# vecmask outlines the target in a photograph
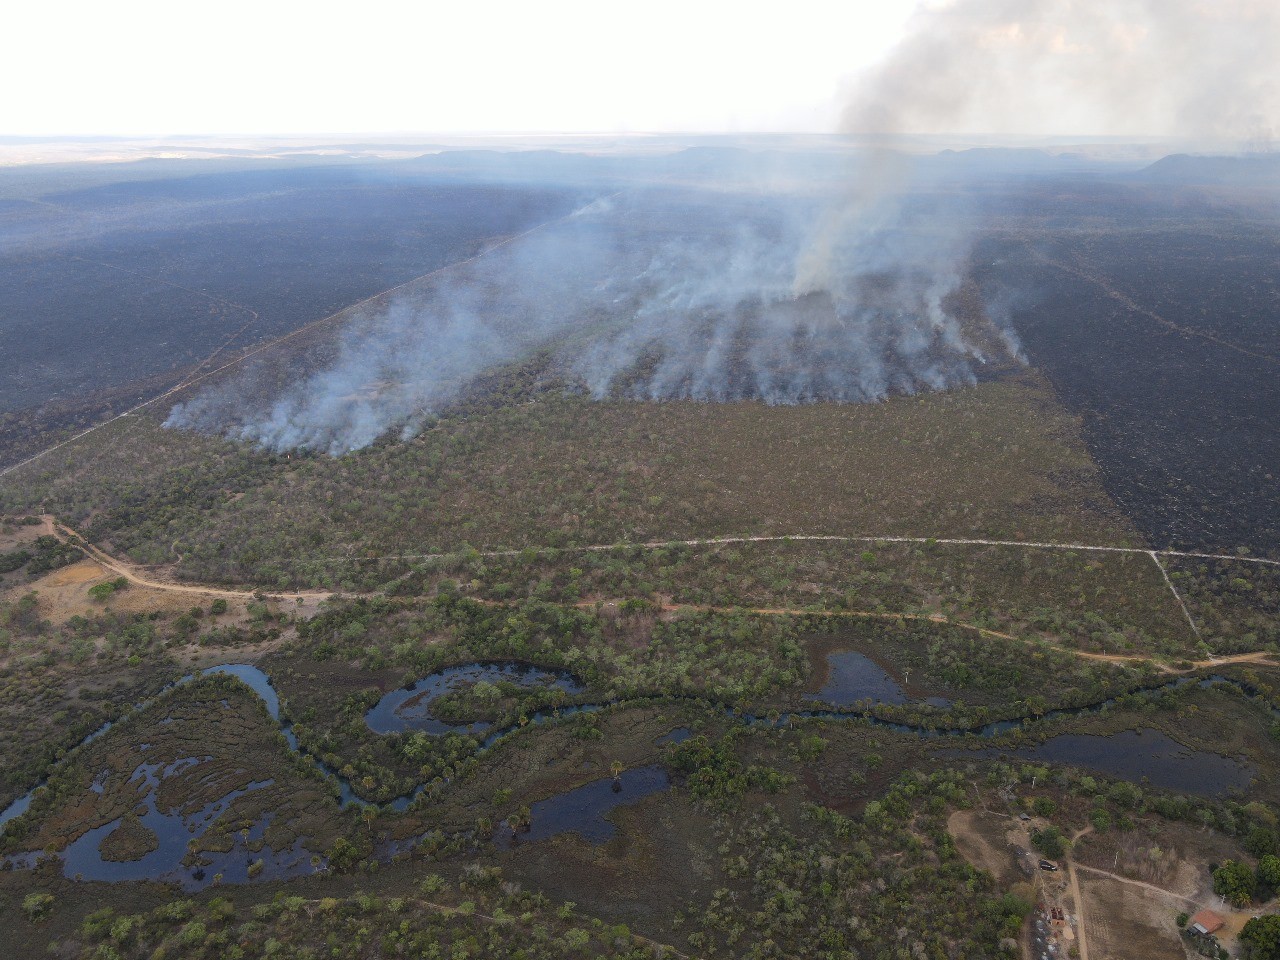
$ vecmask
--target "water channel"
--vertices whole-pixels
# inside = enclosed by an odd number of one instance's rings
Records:
[[[271,814],[252,828],[246,842],[225,853],[204,853],[205,866],[195,869],[181,865],[188,840],[205,832],[240,794],[269,785],[270,781],[250,784],[192,813],[158,809],[155,797],[160,780],[179,771],[141,762],[133,775],[147,790],[138,822],[156,835],[158,846],[135,861],[104,860],[99,846],[121,823],[120,819],[94,828],[77,838],[61,853],[65,876],[94,880],[168,880],[195,889],[218,877],[223,883],[249,880],[249,864],[261,860],[253,875],[274,879],[313,872],[325,865],[302,848],[300,839],[291,849],[249,851],[249,844],[261,839]],[[1117,778],[1148,783],[1187,793],[1218,795],[1248,786],[1254,769],[1238,759],[1186,748],[1157,730],[1127,730],[1110,736],[1061,734],[1037,744],[972,751],[946,750],[940,756],[963,758],[1000,756],[1076,766]],[[388,693],[365,714],[370,729],[379,733],[419,730],[438,736],[448,733],[484,734],[479,750],[486,750],[519,727],[494,728],[487,723],[452,724],[433,715],[430,706],[438,698],[469,683],[509,683],[526,689],[563,691],[567,695],[580,695],[586,688],[569,673],[512,663],[475,662],[445,668],[403,688]],[[533,805],[532,827],[513,841],[521,844],[571,830],[593,843],[606,841],[614,829],[604,814],[671,786],[668,773],[655,765],[622,772],[618,791],[612,778],[602,778]],[[930,739],[969,736],[993,738],[1028,725],[1028,719],[998,721],[974,728],[939,729],[881,719],[864,709],[811,709],[764,717],[725,708],[727,714],[746,724],[779,728],[800,720],[861,721]],[[813,696],[827,703],[906,702],[905,693],[875,662],[859,654],[839,657],[824,689]],[[238,678],[258,695],[292,750],[303,754],[336,786],[341,806],[370,805],[357,797],[348,779],[300,748],[289,720],[281,721],[279,698],[267,675],[252,664],[229,664],[206,669],[199,675],[226,674]],[[574,714],[599,711],[609,704],[597,703],[546,709],[528,716],[527,723],[538,726]],[[1154,695],[1192,683],[1233,685],[1250,693],[1238,680],[1217,676],[1203,679],[1179,678],[1144,692]],[[27,811],[43,781],[0,813],[0,827]],[[1113,697],[1092,705],[1048,711],[1043,720],[1097,712],[1117,703]],[[402,812],[426,787],[421,786],[383,806]],[[31,866],[36,854],[18,854],[7,859],[12,866]],[[689,736],[688,728],[677,728],[658,742],[678,742]],[[113,727],[110,721],[87,736],[79,746],[92,742]],[[500,827],[494,838],[501,845],[511,843],[510,831]],[[196,677],[189,675],[163,689],[161,694]]]

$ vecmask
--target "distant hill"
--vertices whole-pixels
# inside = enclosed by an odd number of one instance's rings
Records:
[[[1199,184],[1257,186],[1280,186],[1280,155],[1256,155],[1237,157],[1176,154],[1161,159],[1135,174],[1135,178],[1152,183],[1177,184]]]

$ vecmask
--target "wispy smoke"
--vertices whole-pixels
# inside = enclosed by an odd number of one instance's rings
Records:
[[[896,204],[886,203],[856,219],[837,215],[842,229],[836,232],[829,223],[828,202],[799,223],[795,215],[740,225],[728,236],[714,235],[671,242],[655,252],[646,270],[634,280],[626,323],[596,339],[572,365],[597,398],[616,393],[639,399],[762,400],[773,405],[819,401],[856,402],[973,382],[975,363],[986,362],[982,349],[967,340],[943,303],[959,284],[967,236],[953,210],[933,210],[912,220]]]
[[[541,346],[600,298],[601,284],[611,269],[624,263],[608,232],[597,228],[609,209],[608,201],[598,201],[551,228],[512,243],[459,267],[414,295],[399,296],[384,309],[368,311],[348,322],[332,359],[311,370],[306,357],[288,384],[264,403],[246,402],[246,397],[260,393],[261,372],[251,367],[239,376],[174,407],[166,426],[222,433],[276,450],[307,448],[339,454],[366,446],[394,427],[411,436],[421,420],[453,400],[478,373]]]
[[[908,214],[897,202],[872,205],[834,231],[823,214],[831,198],[647,192],[595,202],[562,221],[480,258],[417,296],[400,298],[383,311],[362,317],[347,329],[332,360],[289,385],[260,406],[245,401],[251,373],[175,407],[166,425],[225,434],[278,450],[302,447],[340,454],[367,445],[392,429],[411,436],[425,417],[448,405],[481,372],[539,349],[553,353],[565,378],[600,398],[733,400],[758,399],[768,403],[852,402],[972,382],[998,336],[976,345],[946,309],[968,247],[955,210],[932,208]]]

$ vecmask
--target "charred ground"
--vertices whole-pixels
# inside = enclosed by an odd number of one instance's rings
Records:
[[[87,425],[181,381],[211,357],[229,360],[241,352],[400,283],[476,253],[486,240],[514,233],[573,208],[571,192],[550,187],[501,187],[392,178],[368,168],[333,167],[209,173],[58,190],[59,176],[51,171],[45,181],[0,179],[0,188],[20,195],[0,215],[0,317],[4,318],[6,344],[0,368],[0,461],[13,462],[64,427]]]
[[[1103,186],[1074,183],[1023,195],[1022,208],[1002,221],[1000,231],[983,242],[977,261],[983,278],[1018,276],[1026,297],[1013,317],[1032,363],[1044,370],[1065,405],[1083,417],[1085,441],[1103,473],[1106,488],[1154,545],[1231,551],[1239,547],[1274,555],[1280,550],[1280,433],[1274,428],[1280,408],[1280,298],[1275,276],[1280,254],[1280,222],[1268,215],[1272,195],[1215,197],[1182,184],[1158,196],[1143,185]]]

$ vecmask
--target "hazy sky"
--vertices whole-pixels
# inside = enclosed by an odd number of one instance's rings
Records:
[[[63,3],[12,3],[5,16],[6,50],[0,61],[0,134],[208,134],[733,131],[1154,135],[1261,142],[1275,138],[1280,102],[1280,0],[920,0],[562,0],[420,1],[170,0],[70,0]]]
[[[900,34],[915,0],[780,0],[764,3],[753,0],[527,0],[523,2],[439,2],[223,0],[211,3],[140,0],[16,4],[4,16],[8,44],[0,64],[0,134],[136,134],[203,133],[738,130],[831,130],[840,116],[841,80],[884,53]]]

